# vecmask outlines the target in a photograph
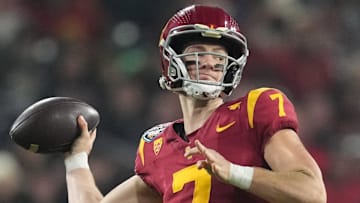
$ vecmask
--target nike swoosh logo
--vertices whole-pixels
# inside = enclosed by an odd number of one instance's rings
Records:
[[[226,124],[228,125],[220,126],[218,123],[216,127],[216,132],[219,133],[220,133],[228,129],[233,126],[236,122],[237,121],[233,121],[233,122]]]

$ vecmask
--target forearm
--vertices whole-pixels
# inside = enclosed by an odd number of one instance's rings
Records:
[[[97,187],[92,173],[91,173],[88,162],[88,154],[85,152],[81,152],[66,157],[64,161],[66,172],[66,177],[68,193],[68,197],[69,203],[99,203],[103,198],[103,196]]]
[[[94,178],[90,170],[81,168],[80,169],[76,169],[66,173],[66,177],[68,194],[68,199],[69,203],[99,203],[103,198],[103,196],[97,187],[95,183]]]
[[[279,203],[284,202],[286,203],[291,202],[295,203],[298,202],[317,203],[321,203],[326,202],[326,197],[325,190],[323,186],[322,181],[315,175],[308,171],[300,171],[276,172],[261,168],[255,168],[251,185],[248,192],[252,193],[259,197],[264,199],[270,202],[275,202]]]

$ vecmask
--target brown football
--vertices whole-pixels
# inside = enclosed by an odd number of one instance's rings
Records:
[[[12,125],[9,134],[12,140],[17,144],[26,149],[36,153],[42,153],[65,152],[69,150],[73,142],[80,134],[80,129],[77,123],[77,117],[82,114],[88,123],[89,130],[94,130],[98,125],[100,121],[100,116],[97,110],[89,104],[74,98],[68,97],[48,97],[50,98],[43,99],[33,104],[24,110],[16,119]]]

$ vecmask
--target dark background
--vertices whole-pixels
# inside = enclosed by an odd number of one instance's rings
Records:
[[[159,123],[175,119],[181,116],[176,95],[159,89],[157,80],[160,74],[159,52],[157,47],[160,31],[167,21],[177,10],[194,3],[206,3],[222,6],[238,20],[242,31],[248,39],[250,55],[242,80],[237,90],[233,93],[232,98],[242,95],[251,88],[270,86],[278,88],[285,92],[296,106],[300,123],[300,137],[322,169],[327,189],[329,203],[360,203],[360,197],[360,66],[360,1],[342,0],[262,0],[258,1],[244,0],[199,1],[182,0],[170,1],[163,0],[155,1],[135,0],[129,1],[107,0],[0,0],[0,195],[0,203],[67,203],[64,165],[62,155],[41,155],[28,152],[11,142],[8,132],[13,121],[29,105],[43,98],[53,96],[70,96],[84,100],[98,109],[102,118],[98,131],[98,137],[90,159],[90,163],[99,187],[105,193],[131,175],[138,141],[143,131]]]

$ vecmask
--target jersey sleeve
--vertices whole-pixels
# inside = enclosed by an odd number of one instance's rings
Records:
[[[140,175],[142,170],[141,170],[144,166],[144,149],[145,141],[141,138],[139,143],[136,155],[135,164],[135,173],[138,175]]]
[[[147,183],[149,186],[154,187],[154,182],[153,184],[152,180],[149,175],[149,167],[153,167],[152,164],[156,158],[157,157],[153,154],[156,153],[156,148],[153,146],[160,145],[159,141],[162,142],[162,139],[163,131],[172,123],[168,122],[170,123],[166,123],[158,125],[157,125],[145,131],[141,137],[138,147],[136,155],[135,164],[135,174],[141,177],[145,183]]]
[[[298,132],[298,121],[295,109],[292,103],[285,94],[277,89],[269,88],[259,88],[249,92],[247,100],[247,111],[248,115],[249,127],[254,129],[261,143],[261,150],[264,151],[265,145],[272,136],[278,131],[282,129],[292,129],[296,132]]]

